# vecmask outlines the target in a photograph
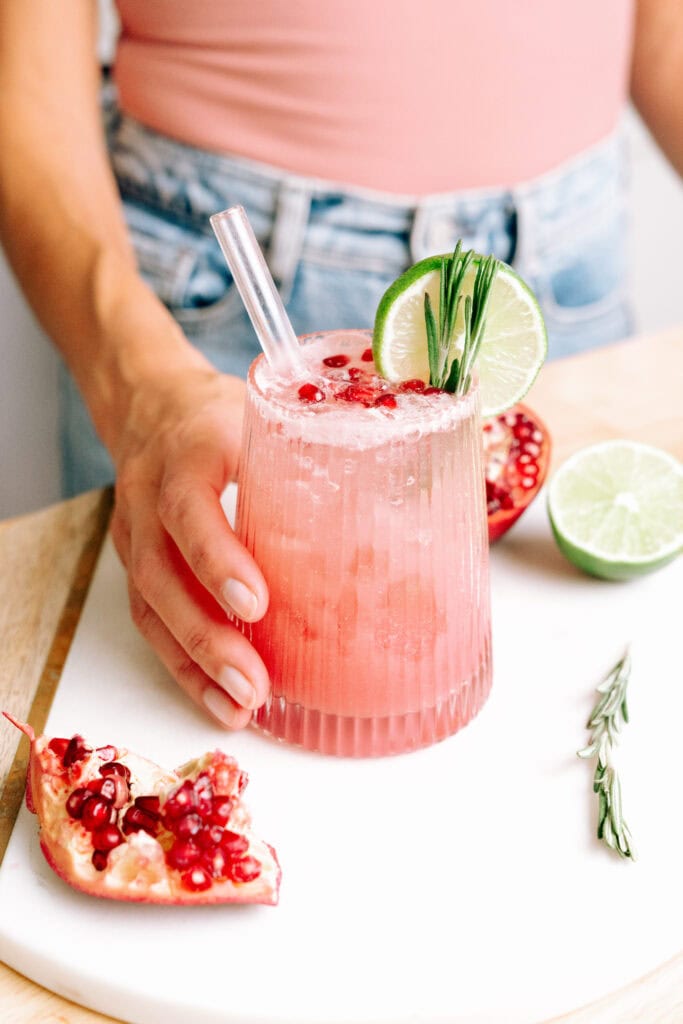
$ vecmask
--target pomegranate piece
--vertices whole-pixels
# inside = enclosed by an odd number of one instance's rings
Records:
[[[535,498],[542,486],[546,476],[550,460],[551,442],[549,432],[536,413],[521,403],[505,412],[486,421],[483,430],[489,542],[494,543],[513,525]]]
[[[361,356],[361,360],[367,362],[373,362],[373,353],[372,348],[368,348],[363,351]]]
[[[328,367],[333,368],[340,368],[346,366],[350,361],[350,357],[345,354],[338,354],[327,357],[323,359],[323,364]]]
[[[210,752],[170,772],[131,752],[108,745],[94,749],[78,734],[68,740],[35,735],[32,729],[5,712],[7,719],[27,736],[31,744],[27,793],[29,810],[37,814],[40,825],[40,844],[46,859],[55,872],[74,888],[89,894],[111,899],[166,904],[220,903],[277,903],[281,869],[275,851],[252,832],[249,815],[240,797],[248,778],[234,759],[220,751]]]
[[[312,383],[304,383],[298,390],[298,396],[301,401],[312,403],[317,403],[323,401],[325,396],[321,389],[316,385]]]

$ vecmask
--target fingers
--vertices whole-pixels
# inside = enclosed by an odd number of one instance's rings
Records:
[[[245,621],[256,621],[264,615],[268,604],[268,590],[264,579],[254,560],[237,538],[228,524],[217,494],[210,486],[196,479],[191,481],[174,478],[173,484],[162,487],[159,503],[159,512],[162,524],[173,539],[186,563],[203,586],[222,607]]]
[[[191,699],[208,711],[216,721],[227,728],[238,729],[245,727],[251,719],[252,711],[239,706],[225,691],[215,684],[197,664],[189,657],[158,616],[133,585],[129,581],[129,597],[132,617],[140,632],[155,650],[161,661]]]

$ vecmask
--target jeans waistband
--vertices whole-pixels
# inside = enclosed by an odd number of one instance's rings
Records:
[[[621,127],[599,143],[554,170],[508,189],[478,188],[421,197],[399,196],[298,175],[241,157],[205,152],[154,132],[124,114],[116,116],[110,126],[110,145],[114,167],[124,199],[142,204],[196,232],[213,237],[208,218],[216,211],[239,202],[246,206],[256,234],[265,249],[271,272],[282,288],[288,286],[306,244],[325,248],[325,233],[315,237],[314,225],[324,219],[326,231],[365,232],[363,260],[371,270],[373,265],[373,235],[403,237],[413,262],[427,255],[451,250],[458,236],[480,251],[491,251],[504,260],[531,264],[542,256],[545,232],[556,231],[565,217],[621,178],[623,139]],[[376,258],[385,267],[394,257],[384,243]],[[396,260],[406,262],[404,243],[396,252]]]

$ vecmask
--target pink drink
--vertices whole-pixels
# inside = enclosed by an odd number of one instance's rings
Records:
[[[309,398],[319,389],[324,399],[305,401],[298,395],[303,381],[285,384],[273,378],[263,357],[256,360],[249,372],[236,530],[264,572],[270,591],[270,608],[262,621],[244,628],[269,669],[273,695],[257,715],[258,725],[275,736],[326,753],[357,756],[396,753],[433,743],[464,726],[482,706],[491,684],[488,549],[479,403],[476,388],[461,400],[445,394],[402,393],[377,376],[368,354],[370,332],[340,331],[312,336],[304,344]],[[344,367],[328,368],[322,359],[337,356],[349,358]]]

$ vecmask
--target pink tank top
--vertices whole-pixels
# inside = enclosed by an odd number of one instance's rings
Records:
[[[122,26],[115,68],[122,109],[149,127],[187,143],[213,151],[239,155],[304,175],[388,192],[415,195],[477,187],[512,185],[545,172],[604,137],[615,127],[626,96],[634,0],[521,0],[192,0],[117,0]]]

